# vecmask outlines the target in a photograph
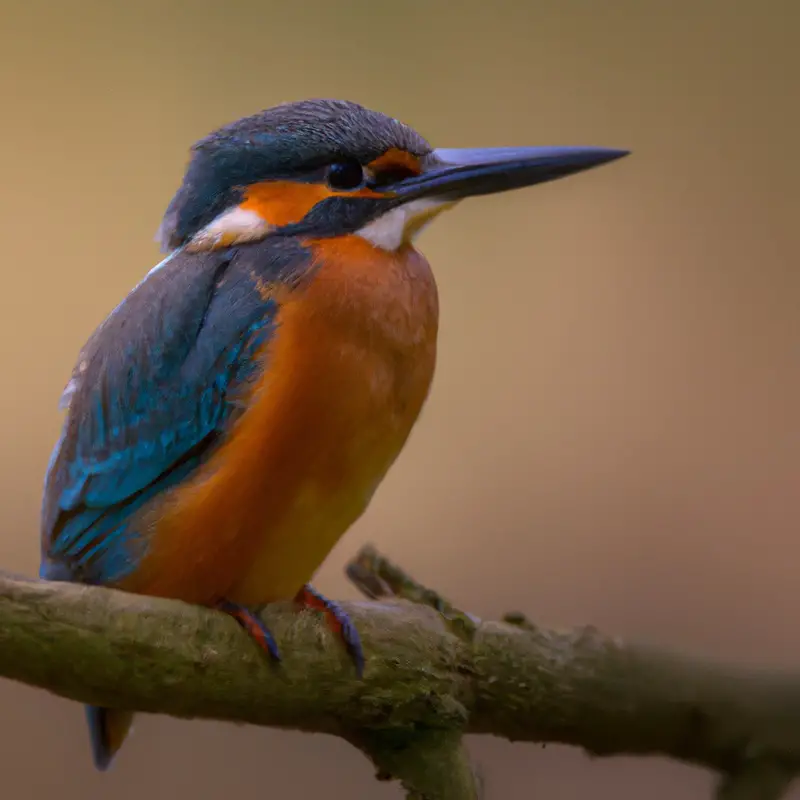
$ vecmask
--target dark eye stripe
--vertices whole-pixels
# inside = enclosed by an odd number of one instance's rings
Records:
[[[401,181],[407,178],[417,175],[418,173],[412,169],[401,165],[397,165],[376,172],[370,182],[371,186],[383,186]]]

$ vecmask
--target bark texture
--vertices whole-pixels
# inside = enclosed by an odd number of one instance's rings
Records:
[[[343,605],[359,627],[367,659],[364,678],[359,681],[345,651],[316,614],[277,604],[262,611],[285,657],[280,664],[270,663],[232,620],[220,613],[176,602],[130,595],[112,590],[0,576],[0,675],[82,702],[178,716],[225,720],[332,734],[347,739],[373,759],[379,779],[400,779],[410,799],[476,800],[481,790],[462,743],[463,733],[496,735],[517,741],[567,743],[596,755],[659,755],[705,766],[720,773],[718,797],[723,800],[773,800],[782,796],[800,768],[800,675],[743,669],[626,643],[588,628],[562,632],[542,628],[515,613],[500,621],[483,621],[460,611],[367,547],[349,564],[348,575],[371,600]]]

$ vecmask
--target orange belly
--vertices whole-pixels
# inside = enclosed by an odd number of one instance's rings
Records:
[[[309,284],[280,299],[277,333],[266,352],[267,370],[226,442],[188,483],[178,488],[153,512],[151,548],[140,568],[125,589],[210,604],[222,597],[250,606],[292,596],[309,580],[340,537],[365,510],[372,495],[404,445],[428,393],[435,364],[438,306],[435,284],[425,259],[409,246],[391,254],[376,249],[356,236],[320,242],[315,248],[320,265]]]

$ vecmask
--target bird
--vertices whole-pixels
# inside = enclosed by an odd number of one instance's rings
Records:
[[[518,189],[571,175],[622,158],[628,150],[579,146],[434,149],[422,135],[395,118],[346,100],[312,99],[280,104],[220,127],[192,145],[182,180],[164,214],[157,238],[165,255],[93,332],[81,350],[59,405],[66,415],[45,475],[41,516],[41,579],[116,588],[136,594],[181,600],[230,614],[274,662],[281,658],[277,641],[253,609],[288,598],[324,614],[347,648],[360,676],[366,659],[357,630],[341,607],[310,584],[329,552],[363,512],[403,448],[428,397],[436,365],[439,306],[437,285],[428,261],[415,246],[416,237],[435,217],[467,198]],[[109,767],[130,731],[134,714],[123,709],[86,706],[93,763],[101,772]]]

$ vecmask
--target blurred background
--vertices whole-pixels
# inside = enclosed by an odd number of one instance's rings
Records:
[[[4,389],[0,395],[0,566],[35,575],[41,479],[61,422],[57,400],[85,337],[160,257],[153,238],[163,210],[180,180],[189,144],[216,126],[281,101],[324,95],[355,100],[408,121],[437,145],[587,144],[632,148],[632,158],[555,184],[467,203],[438,220],[420,241],[439,278],[442,307],[440,364],[430,400],[411,441],[366,515],[334,551],[316,581],[332,597],[354,597],[341,568],[362,542],[371,541],[424,582],[485,618],[518,607],[548,626],[593,623],[608,632],[716,658],[800,669],[797,576],[800,553],[800,273],[798,269],[799,7],[793,0],[642,0],[506,2],[407,0],[403,3],[155,0],[54,3],[5,1],[0,12],[0,74],[5,109],[0,142],[3,267],[0,331]],[[3,796],[26,799],[175,797],[392,798],[400,791],[376,783],[362,755],[333,739],[227,725],[143,717],[110,774],[94,774],[80,706],[4,681],[0,686],[0,768]],[[487,779],[487,798],[706,798],[713,778],[704,771],[659,760],[589,760],[576,750],[475,739],[470,743]]]

